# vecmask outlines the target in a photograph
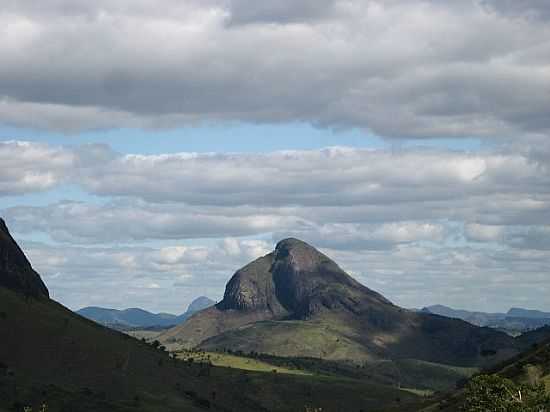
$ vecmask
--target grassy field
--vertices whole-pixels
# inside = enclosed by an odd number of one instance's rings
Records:
[[[316,359],[287,358],[264,355],[247,356],[230,353],[211,352],[199,350],[182,350],[175,353],[177,358],[188,362],[199,363],[208,363],[217,367],[254,372],[269,377],[285,375],[292,375],[307,378],[312,383],[328,383],[352,387],[366,383],[378,385],[379,391],[387,393],[390,388],[396,394],[396,399],[412,394],[419,398],[419,405],[441,388],[448,389],[453,386],[458,378],[471,376],[478,369],[470,368],[462,368],[413,360],[404,360],[396,362],[389,361],[370,366],[366,368],[358,368],[354,365]],[[396,369],[401,381],[394,376],[388,377],[392,372],[396,376]]]
[[[293,374],[344,377],[354,379],[365,380],[391,386],[413,388],[423,393],[428,392],[448,390],[454,388],[457,381],[467,378],[478,372],[478,368],[468,368],[434,363],[410,359],[378,361],[367,363],[361,366],[351,362],[335,361],[313,358],[302,358],[280,357],[272,355],[217,352],[197,350],[183,350],[176,353],[179,358],[184,359],[192,358],[199,362],[209,362],[213,365],[253,371],[286,373]]]
[[[295,368],[289,368],[280,366],[257,359],[249,357],[239,356],[231,354],[214,352],[206,352],[188,351],[184,350],[175,353],[178,359],[188,361],[191,359],[198,362],[209,362],[214,366],[224,367],[257,372],[280,373],[296,375],[313,375],[312,372]]]
[[[408,386],[415,386],[424,390],[441,391],[448,390],[455,387],[457,381],[466,379],[479,372],[478,368],[461,367],[450,365],[440,364],[412,359],[396,360],[394,363],[400,372],[401,384]]]

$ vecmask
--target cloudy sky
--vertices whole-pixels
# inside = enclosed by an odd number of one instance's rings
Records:
[[[73,309],[93,305],[121,308],[137,306],[154,311],[180,312],[199,294],[220,300],[226,280],[243,264],[270,251],[278,240],[293,235],[316,245],[357,278],[401,306],[414,307],[438,303],[464,308],[498,311],[514,306],[550,310],[550,4],[544,0],[286,0],[260,2],[249,0],[0,0],[0,213],[48,285],[54,298]]]

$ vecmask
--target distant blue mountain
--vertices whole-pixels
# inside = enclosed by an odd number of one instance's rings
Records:
[[[544,312],[536,310],[529,310],[521,308],[511,308],[507,313],[507,317],[525,318],[548,319],[550,319],[550,312]]]
[[[443,305],[434,305],[423,308],[421,311],[448,317],[460,319],[478,326],[486,326],[514,332],[522,332],[539,328],[546,325],[550,325],[550,313],[536,310],[531,310],[520,308],[511,308],[507,313],[488,313],[454,309]]]
[[[207,297],[203,296],[201,296],[192,301],[189,305],[185,313],[184,314],[179,316],[178,318],[181,318],[182,316],[186,319],[194,313],[207,308],[214,305],[216,302]]]
[[[460,319],[479,326],[489,326],[489,324],[496,322],[505,318],[507,314],[501,313],[493,313],[479,312],[456,309],[442,305],[434,305],[423,308],[422,311],[447,317]]]
[[[101,324],[119,329],[132,328],[168,327],[182,323],[193,314],[198,311],[202,310],[215,304],[215,301],[203,296],[201,296],[192,302],[184,313],[180,315],[176,315],[167,313],[152,313],[139,308],[132,308],[121,310],[98,307],[86,307],[81,309],[76,312],[82,316]]]

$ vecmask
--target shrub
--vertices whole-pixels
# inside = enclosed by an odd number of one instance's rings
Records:
[[[511,381],[496,375],[479,375],[471,380],[466,387],[465,393],[466,397],[462,410],[466,412],[546,412],[550,411],[550,397],[546,394],[544,385],[531,386],[523,385],[517,385]]]

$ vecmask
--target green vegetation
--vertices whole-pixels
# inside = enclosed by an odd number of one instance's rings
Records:
[[[372,358],[366,349],[357,339],[349,338],[357,333],[344,322],[327,314],[321,321],[310,320],[306,322],[294,320],[280,321],[263,321],[254,323],[251,327],[247,327],[231,330],[207,340],[200,345],[201,348],[210,351],[218,351],[229,348],[235,351],[241,351],[245,353],[258,352],[285,357],[313,358],[327,360],[353,360],[358,363],[362,363]]]
[[[414,387],[422,389],[427,389],[435,391],[444,391],[456,387],[456,383],[467,379],[479,372],[479,368],[465,367],[461,367],[412,359],[405,359],[393,362],[398,371],[401,385],[409,387]]]
[[[471,380],[468,384],[465,390],[465,401],[463,407],[464,412],[543,412],[550,411],[550,397],[545,390],[544,384],[540,383],[535,385],[518,385],[509,379],[503,378],[497,375],[479,375]]]
[[[205,364],[199,360],[191,362],[172,358],[168,353],[127,335],[110,330],[76,315],[52,301],[25,300],[12,291],[0,287],[0,311],[10,314],[0,324],[4,332],[0,349],[0,411],[22,412],[25,406],[33,407],[33,412],[38,411],[42,403],[47,402],[49,412],[73,411],[84,412],[125,412],[236,411],[243,412],[272,411],[277,412],[304,411],[305,407],[322,408],[322,412],[372,410],[399,410],[399,406],[414,404],[419,397],[391,385],[381,384],[371,380],[332,376],[323,376],[286,366],[273,364],[262,359],[253,362],[233,354],[216,358],[215,362],[248,366],[250,370]]]
[[[208,363],[215,366],[224,367],[257,372],[280,373],[296,375],[313,375],[312,372],[296,368],[292,368],[281,366],[263,361],[259,359],[251,357],[240,356],[228,353],[210,352],[187,350],[183,350],[175,353],[177,358],[190,362],[197,362]]]
[[[545,342],[532,345],[531,349],[490,369],[485,370],[483,374],[472,378],[462,390],[439,397],[431,406],[422,410],[426,411],[486,411],[527,411],[546,412],[550,411],[549,399],[550,395],[550,339]],[[495,409],[481,409],[492,404]]]
[[[210,352],[199,350],[181,350],[173,354],[178,358],[192,364],[205,364],[247,372],[257,372],[256,377],[262,376],[270,380],[281,379],[284,375],[306,377],[311,384],[331,382],[351,386],[362,384],[377,385],[382,394],[393,392],[396,396],[393,402],[398,404],[407,399],[410,394],[415,395],[419,399],[412,404],[408,401],[409,407],[415,408],[425,402],[438,390],[453,388],[457,380],[471,376],[476,370],[471,368],[463,368],[412,360],[374,362],[361,366],[348,362],[329,361],[313,358],[295,358],[279,357],[257,353],[244,353],[239,351]]]
[[[273,372],[304,375],[310,375],[356,379],[403,388],[407,388],[417,394],[423,396],[434,391],[448,390],[455,387],[456,381],[465,380],[477,372],[478,368],[469,368],[433,363],[411,359],[366,362],[361,365],[347,361],[335,361],[316,358],[281,357],[267,354],[255,353],[245,353],[241,351],[204,351],[200,349],[194,350],[181,350],[174,352],[178,358],[198,362],[206,362],[216,366],[262,372]]]

